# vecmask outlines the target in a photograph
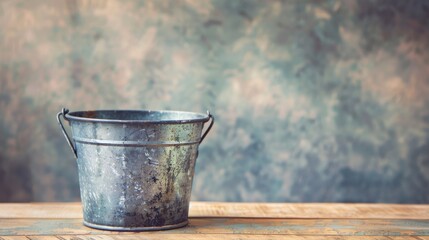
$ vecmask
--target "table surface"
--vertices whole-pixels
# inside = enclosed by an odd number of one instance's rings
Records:
[[[308,203],[233,203],[191,202],[189,224],[185,227],[177,229],[162,231],[140,232],[124,232],[104,231],[88,228],[82,225],[82,211],[80,203],[0,203],[0,239],[98,239],[144,239],[148,240],[157,239],[262,239],[351,239],[355,240],[372,239],[392,239],[397,240],[408,239],[429,240],[429,205],[370,204]]]

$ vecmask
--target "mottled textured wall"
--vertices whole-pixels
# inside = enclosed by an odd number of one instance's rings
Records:
[[[219,201],[284,201],[429,202],[429,0],[344,1],[241,1],[219,0],[155,1],[53,0],[47,1],[1,0],[0,8],[0,201],[74,201],[79,199],[76,164],[55,120],[55,114],[64,106],[73,110],[96,109],[172,109],[204,112],[207,108],[218,118],[215,127],[201,147],[194,182],[193,199]]]

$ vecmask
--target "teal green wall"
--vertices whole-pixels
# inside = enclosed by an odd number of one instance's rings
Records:
[[[7,0],[0,3],[0,201],[74,201],[79,199],[76,164],[55,120],[55,115],[63,106],[72,110],[106,109],[169,109],[204,112],[208,109],[217,117],[215,127],[201,146],[194,182],[193,199],[216,201],[270,201],[429,202],[429,2],[424,0],[270,1],[191,0],[173,1],[113,1],[95,0],[41,1]]]

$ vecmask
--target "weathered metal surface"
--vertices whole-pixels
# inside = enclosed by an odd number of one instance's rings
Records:
[[[82,200],[84,217],[84,224],[91,227],[109,230],[154,230],[174,228],[183,226],[187,224],[189,206],[195,162],[198,154],[198,146],[206,135],[213,124],[213,117],[208,113],[207,115],[194,113],[169,111],[98,111],[76,112],[69,113],[65,109],[57,115],[61,127],[60,115],[71,123],[73,139],[73,144],[64,131],[64,134],[77,158],[81,196]],[[204,123],[212,119],[211,123],[205,133],[201,135]]]

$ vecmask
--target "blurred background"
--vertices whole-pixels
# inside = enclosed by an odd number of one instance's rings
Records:
[[[429,0],[365,0],[273,1],[188,0],[172,1],[36,0],[1,0],[0,5],[0,201],[79,201],[79,189],[76,162],[55,120],[56,113],[64,106],[71,110],[116,109],[165,109],[204,112],[209,109],[217,119],[216,124],[200,148],[193,188],[193,200],[222,201],[315,202],[364,202],[429,203]]]

